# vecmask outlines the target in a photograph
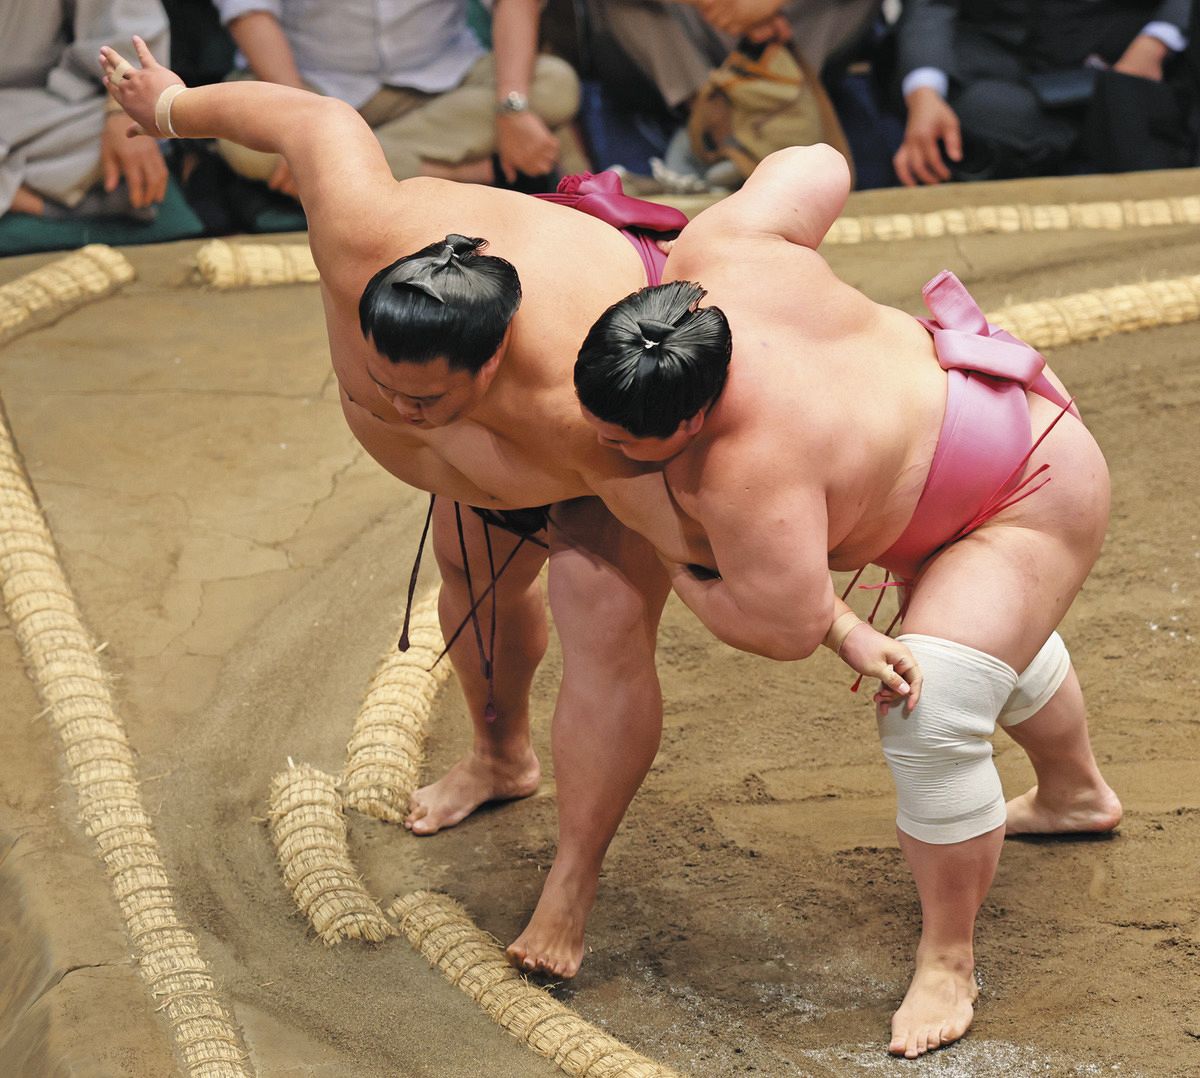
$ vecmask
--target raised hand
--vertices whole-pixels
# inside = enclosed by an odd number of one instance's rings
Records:
[[[99,57],[105,85],[111,95],[134,122],[126,131],[127,138],[145,134],[154,137],[167,137],[168,131],[160,130],[155,118],[155,107],[163,90],[172,85],[184,85],[178,75],[158,63],[143,40],[135,35],[133,45],[141,67],[136,67],[107,45],[101,48]]]

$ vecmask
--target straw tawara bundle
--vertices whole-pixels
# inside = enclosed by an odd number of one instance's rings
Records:
[[[340,784],[346,806],[373,817],[399,823],[408,812],[409,799],[420,776],[431,707],[439,687],[451,673],[448,659],[434,666],[444,644],[438,621],[436,595],[418,602],[413,608],[409,634],[410,646],[406,653],[391,648],[374,675],[348,745],[348,758]]]
[[[95,840],[132,941],[140,974],[162,1004],[178,1054],[191,1078],[247,1078],[252,1072],[245,1048],[192,934],[177,917],[171,887],[148,816],[142,805],[132,749],[114,709],[106,677],[58,559],[52,536],[19,460],[7,424],[0,421],[0,583],[7,612],[33,680],[61,744],[78,801],[79,816],[88,835]]]
[[[222,240],[213,240],[200,247],[196,255],[197,267],[203,281],[214,288],[224,289],[298,283],[314,283],[320,278],[308,244],[232,244]]]
[[[853,244],[875,241],[897,241],[960,235],[1081,230],[1110,230],[1200,223],[1200,195],[1164,199],[1110,201],[1058,204],[1019,204],[953,208],[920,213],[906,213],[844,217],[834,223],[823,241],[832,244]]]
[[[1144,329],[1200,320],[1200,275],[1184,277],[1075,293],[1057,298],[1008,306],[986,315],[988,321],[1008,330],[1038,350]]]
[[[0,344],[32,329],[52,323],[71,311],[91,301],[102,298],[135,278],[135,271],[125,256],[111,247],[97,244],[87,246],[0,287]]]
[[[394,934],[395,930],[366,891],[350,857],[347,842],[347,828],[341,800],[332,777],[312,767],[299,764],[280,773],[272,782],[269,807],[270,830],[287,887],[323,942],[329,946],[347,938],[379,943]]]
[[[401,932],[447,979],[478,1003],[495,1021],[537,1053],[554,1061],[564,1073],[581,1078],[680,1078],[674,1070],[646,1058],[594,1026],[545,991],[530,984],[508,961],[494,939],[475,926],[461,905],[444,895],[421,891],[397,899],[387,911],[397,921]]]

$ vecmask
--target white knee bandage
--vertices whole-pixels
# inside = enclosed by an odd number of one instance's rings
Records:
[[[992,830],[1005,822],[1005,807],[1000,781],[992,760],[991,738],[996,720],[1018,683],[1017,673],[1007,664],[984,652],[944,639],[916,634],[903,634],[897,638],[911,649],[924,677],[920,704],[906,717],[902,707],[892,706],[886,716],[876,712],[882,746],[897,788],[897,825],[902,831],[922,841],[937,844],[961,842]]]
[[[1070,669],[1071,663],[1070,656],[1059,634],[1054,631],[1028,666],[1020,675],[1016,687],[999,715],[999,722],[1007,728],[1022,722],[1037,713],[1060,688]]]

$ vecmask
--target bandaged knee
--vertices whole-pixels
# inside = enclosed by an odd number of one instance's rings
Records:
[[[1018,685],[1018,676],[1012,667],[993,656],[949,640],[917,634],[903,634],[897,638],[909,648],[923,672],[921,700],[910,715],[894,704],[886,714],[876,713],[884,753],[897,789],[897,826],[903,832],[925,843],[940,844],[962,842],[993,830],[1005,823],[1005,804],[999,777],[993,762],[991,741],[997,719]]]
[[[999,715],[999,723],[1006,727],[1012,727],[1031,717],[1043,708],[1060,688],[1070,669],[1071,663],[1070,656],[1059,634],[1054,631],[1028,666],[1019,676],[1016,687]]]

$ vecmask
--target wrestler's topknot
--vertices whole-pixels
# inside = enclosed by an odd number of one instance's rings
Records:
[[[674,282],[640,290],[609,308],[591,329],[580,350],[575,369],[575,387],[582,405],[596,417],[619,426],[637,437],[666,437],[717,398],[725,383],[732,346],[728,322],[720,308],[698,306],[706,293],[699,285],[689,282]]]
[[[360,326],[364,337],[392,362],[426,363],[443,356],[451,369],[477,372],[496,352],[521,301],[521,284],[515,268],[506,259],[483,254],[487,240],[453,233],[379,270],[366,285],[359,304]]]

